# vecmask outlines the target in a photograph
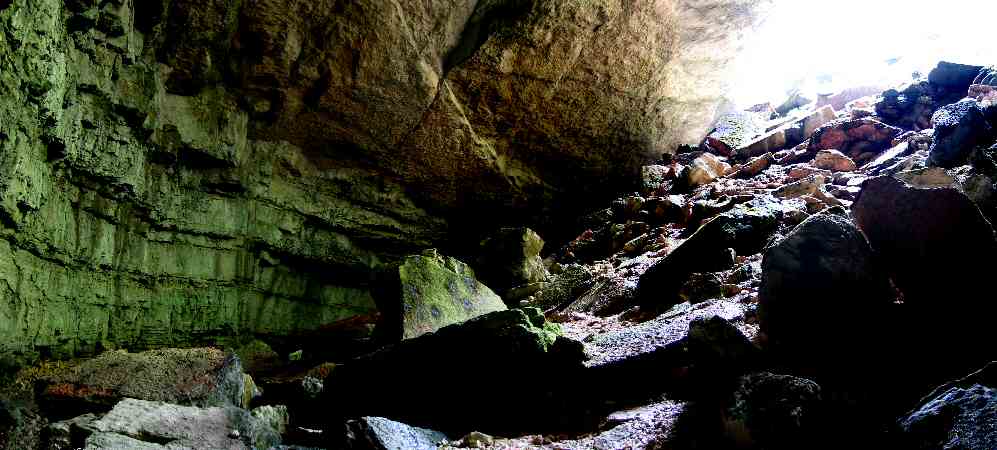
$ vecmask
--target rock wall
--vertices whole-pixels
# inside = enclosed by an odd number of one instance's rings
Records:
[[[585,206],[595,193],[626,185],[643,160],[701,136],[717,111],[740,31],[751,25],[758,0],[435,0],[431,1],[339,0],[0,0],[0,302],[0,362],[15,363],[40,357],[66,357],[112,347],[140,348],[222,341],[248,335],[289,336],[377,310],[368,289],[370,271],[416,249],[458,241],[500,221],[556,226],[559,211]]]

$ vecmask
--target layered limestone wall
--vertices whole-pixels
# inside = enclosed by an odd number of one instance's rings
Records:
[[[704,133],[721,103],[726,73],[720,69],[735,53],[740,32],[752,23],[758,0],[478,0],[389,1],[379,0],[6,0],[0,6],[0,361],[17,363],[40,357],[66,357],[112,347],[140,348],[218,342],[249,336],[291,336],[376,310],[368,288],[370,270],[410,253],[507,222],[556,225],[556,209],[574,208],[595,200],[587,196],[622,184],[647,158]]]

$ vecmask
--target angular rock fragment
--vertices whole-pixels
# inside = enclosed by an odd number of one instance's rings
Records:
[[[985,119],[983,112],[975,100],[965,99],[956,103],[945,106],[936,111],[932,117],[932,122],[934,126],[934,142],[930,150],[929,164],[936,166],[949,168],[966,163],[970,154],[976,146],[991,144],[994,137],[992,128]]]
[[[750,178],[759,174],[771,165],[775,163],[773,153],[769,152],[753,158],[741,166],[740,168],[733,176],[737,178]]]
[[[877,324],[894,299],[885,271],[877,265],[866,239],[840,208],[809,217],[777,244],[766,250],[762,264],[762,280],[759,292],[759,325],[769,345],[802,364],[832,365],[842,355],[857,356],[856,352],[879,332]],[[845,323],[840,317],[826,315],[829,310],[860,310],[863,314],[849,314]],[[850,330],[845,337],[836,331],[844,325]]]
[[[399,265],[388,270],[381,278],[377,293],[383,321],[378,326],[378,333],[390,340],[413,338],[487,313],[507,309],[501,298],[476,279],[474,271],[467,265],[454,258],[441,255],[433,249],[422,254],[406,257]]]
[[[447,436],[442,433],[427,429],[415,427],[380,417],[364,417],[347,423],[347,441],[346,448],[350,450],[436,450],[442,442],[447,440]]]
[[[702,155],[693,160],[691,164],[684,169],[680,175],[680,180],[687,188],[695,188],[712,182],[719,177],[724,176],[731,166],[721,161],[715,155],[708,153],[703,153]]]

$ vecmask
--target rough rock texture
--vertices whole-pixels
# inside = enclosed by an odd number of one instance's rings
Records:
[[[5,286],[0,301],[0,357],[7,363],[91,353],[110,347],[142,348],[210,342],[245,335],[288,336],[374,310],[363,274],[385,260],[445,241],[448,230],[460,235],[462,224],[536,217],[551,204],[567,208],[593,198],[584,194],[627,183],[648,156],[671,150],[678,142],[699,140],[717,114],[729,70],[715,70],[732,59],[742,30],[753,23],[758,0],[524,1],[359,2],[278,0],[197,2],[186,0],[95,2],[44,0],[14,0],[0,3],[0,213],[0,278]]]
[[[966,99],[961,101],[941,108],[933,114],[932,121],[934,128],[934,141],[930,151],[929,161],[932,165],[949,168],[966,163],[968,158],[976,145],[991,145],[994,137],[991,127],[986,121],[983,111],[974,99]]]
[[[91,424],[94,432],[87,440],[87,449],[101,449],[112,450],[126,448],[141,448],[183,450],[236,449],[269,448],[280,444],[280,435],[267,421],[256,418],[247,411],[231,407],[200,408],[131,399],[125,399],[119,403],[105,416]],[[122,446],[121,441],[130,443]]]
[[[993,448],[997,443],[997,389],[997,363],[991,362],[985,367],[967,376],[938,387],[920,401],[918,406],[899,420],[904,444],[913,449],[943,448],[972,450]]]
[[[867,340],[874,340],[879,328],[877,321],[893,300],[886,273],[874,260],[872,250],[859,230],[841,209],[833,209],[809,218],[799,225],[782,241],[766,250],[762,265],[762,281],[759,292],[759,324],[770,345],[785,351],[804,364],[833,364],[834,359],[819,361],[832,355],[854,357]],[[828,318],[824,312],[832,308],[861,311],[863,314],[849,314],[847,333],[835,333],[842,323],[838,317]],[[819,354],[817,362],[811,358]]]
[[[397,268],[392,269],[383,282],[384,286],[377,290],[381,309],[385,317],[379,327],[378,333],[388,339],[410,339],[491,312],[505,310],[506,306],[500,297],[476,279],[474,271],[464,263],[454,258],[441,255],[433,249],[422,254],[406,257]]]
[[[195,406],[224,406],[248,407],[246,392],[248,385],[239,360],[217,349],[201,348],[188,350],[172,349],[153,350],[134,354],[123,351],[108,352],[45,377],[40,384],[45,387],[40,397],[46,409],[62,415],[106,410],[125,397]]]
[[[348,422],[348,442],[347,449],[352,450],[399,450],[403,449],[420,450],[436,450],[441,442],[447,439],[446,435],[436,431],[415,427],[380,417],[363,417],[355,420]]]
[[[809,448],[822,443],[813,442],[815,430],[824,426],[821,411],[821,388],[812,381],[797,377],[761,372],[742,377],[725,412],[725,425],[730,436],[742,448],[788,449]]]

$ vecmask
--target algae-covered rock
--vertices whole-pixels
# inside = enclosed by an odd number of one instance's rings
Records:
[[[252,382],[244,375],[238,358],[213,348],[165,349],[136,353],[112,351],[58,371],[42,379],[44,389],[41,395],[43,407],[62,416],[72,412],[82,413],[106,410],[125,397],[195,406],[216,406],[227,405],[245,407],[252,398]]]
[[[384,276],[384,285],[379,292],[381,308],[385,315],[379,333],[392,338],[399,336],[403,339],[410,339],[487,313],[507,309],[502,299],[475,278],[474,272],[469,266],[454,258],[441,255],[433,249],[419,255],[408,256],[399,265]]]

